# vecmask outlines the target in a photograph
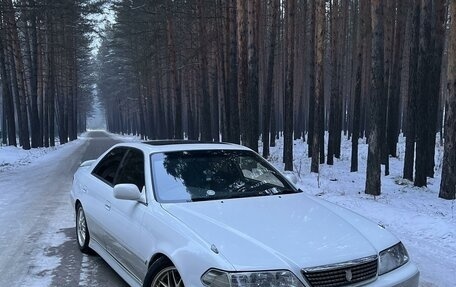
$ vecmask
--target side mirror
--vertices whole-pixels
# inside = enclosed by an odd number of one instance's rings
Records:
[[[289,173],[285,175],[286,179],[293,183],[293,184],[297,184],[298,180],[298,178],[293,173]]]
[[[141,198],[141,193],[137,186],[134,184],[116,184],[113,189],[114,197],[118,199],[125,200],[139,201]]]
[[[92,165],[96,160],[87,160],[85,161],[80,164],[80,167],[84,167]]]

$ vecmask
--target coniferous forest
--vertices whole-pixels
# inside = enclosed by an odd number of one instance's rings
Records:
[[[1,134],[3,144],[21,146],[25,149],[54,145],[56,138],[62,143],[76,139],[79,132],[84,131],[95,102],[99,101],[105,112],[107,127],[110,132],[136,134],[145,139],[183,139],[240,143],[257,151],[266,158],[280,136],[284,139],[283,159],[286,170],[293,170],[293,140],[301,140],[307,143],[312,172],[318,173],[321,164],[332,165],[341,155],[341,144],[344,138],[352,140],[351,172],[358,171],[358,142],[368,142],[366,193],[379,196],[381,189],[381,172],[389,173],[389,160],[398,156],[398,141],[401,134],[406,138],[403,177],[419,187],[426,186],[428,177],[434,177],[436,145],[444,145],[440,198],[456,199],[456,43],[456,2],[445,0],[131,0],[101,1],[0,0],[0,64]],[[108,11],[115,16],[102,32],[93,17]],[[101,39],[97,55],[93,57],[91,44],[95,34]]]

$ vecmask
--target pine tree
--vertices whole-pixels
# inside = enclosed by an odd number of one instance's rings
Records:
[[[383,86],[384,84],[384,71],[383,67],[384,55],[383,56],[384,50],[383,43],[384,37],[383,32],[383,8],[384,4],[382,0],[371,0],[372,22],[372,92],[370,100],[370,109],[369,120],[370,126],[366,178],[366,183],[365,194],[380,195],[381,189],[380,166],[380,155],[379,136],[381,136],[380,125],[381,118],[380,109],[380,102],[382,101],[384,90]]]
[[[286,86],[285,91],[283,116],[284,114],[284,150],[283,157],[285,165],[285,170],[292,171],[293,169],[293,98],[294,76],[294,56],[295,34],[295,12],[296,0],[288,0],[286,10],[288,18],[287,25],[287,35],[286,39],[287,47]]]
[[[448,95],[445,107],[445,132],[444,153],[442,169],[442,175],[439,196],[441,198],[452,200],[456,200],[456,155],[455,151],[456,143],[456,3],[451,2],[449,7],[450,13],[450,25],[448,34],[449,40],[448,53],[448,70],[447,74],[448,82]]]
[[[312,153],[311,172],[319,173],[320,156],[321,132],[324,128],[324,122],[322,122],[321,115],[324,96],[324,85],[323,80],[324,74],[323,67],[325,28],[325,0],[317,0],[315,5],[315,42],[316,46],[315,69],[315,99],[314,118],[313,122],[314,126],[313,130],[312,149]]]
[[[278,22],[279,6],[279,0],[272,0],[272,25],[269,36],[269,44],[267,76],[264,102],[263,103],[263,127],[262,131],[263,147],[263,157],[269,157],[270,133],[271,111],[272,100],[273,94],[273,81],[274,73],[275,53],[276,47]],[[275,135],[270,135],[273,137]]]

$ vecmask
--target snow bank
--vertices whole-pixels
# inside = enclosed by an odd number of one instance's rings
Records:
[[[56,146],[52,147],[33,148],[29,150],[25,150],[19,147],[9,146],[0,146],[0,172],[13,169],[17,167],[22,166],[28,165],[51,152],[65,148],[65,149],[79,145],[81,140],[79,138],[78,140],[72,141],[66,144],[61,145],[56,141]]]

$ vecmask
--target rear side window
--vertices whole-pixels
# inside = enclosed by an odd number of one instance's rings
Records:
[[[114,185],[114,180],[118,169],[126,152],[126,148],[115,148],[108,153],[97,165],[94,169],[92,173],[94,175],[107,183],[112,186]]]
[[[144,171],[144,156],[142,152],[138,150],[134,149],[130,149],[119,171],[115,184],[126,183],[136,184],[141,192],[145,184]]]

